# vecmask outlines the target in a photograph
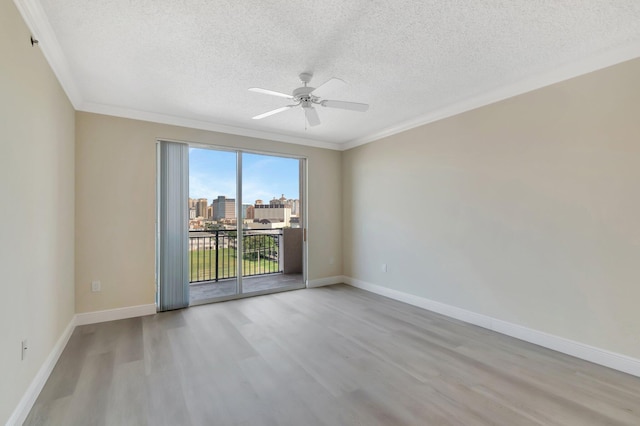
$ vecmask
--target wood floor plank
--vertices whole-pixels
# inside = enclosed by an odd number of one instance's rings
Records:
[[[146,390],[145,381],[140,379],[144,377],[144,362],[141,360],[114,365],[113,378],[107,397],[107,402],[105,412],[105,425],[135,426],[148,424],[146,408],[148,396]]]
[[[640,379],[408,305],[344,285],[296,291],[199,306],[145,317],[77,327],[24,424],[32,425],[228,425],[233,426],[332,425],[640,425]]]

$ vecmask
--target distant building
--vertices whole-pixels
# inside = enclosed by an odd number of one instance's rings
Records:
[[[251,205],[250,204],[247,208],[246,213],[246,219],[253,219],[255,218],[254,211],[255,211],[255,207]]]
[[[291,199],[286,202],[290,205],[291,209],[291,214],[294,216],[300,216],[300,200],[298,199]]]
[[[287,199],[284,194],[279,198],[274,198],[268,202],[272,206],[283,205],[290,208],[292,216],[300,216],[300,199]],[[257,201],[261,200],[255,200],[257,205]]]
[[[289,226],[291,215],[291,208],[279,202],[281,201],[276,199],[277,203],[272,202],[268,205],[264,204],[254,204],[254,220],[265,223],[272,222],[283,222],[285,226]]]
[[[227,198],[224,196],[218,196],[218,199],[213,200],[212,204],[213,220],[225,220],[236,219],[235,204],[235,199]]]
[[[250,208],[253,209],[253,206],[250,204],[243,204],[242,207],[242,218],[244,219],[248,218],[248,213]]]
[[[196,207],[196,216],[198,217],[207,218],[208,202],[209,201],[205,198],[200,198],[197,200]]]
[[[290,227],[293,228],[300,228],[301,226],[300,222],[300,218],[296,216],[292,216],[290,220]]]
[[[242,204],[242,215],[243,219],[255,219],[256,221],[271,222],[284,222],[285,226],[289,226],[291,217],[299,216],[300,205],[299,200],[287,200],[284,194],[279,198],[273,198],[268,204],[264,204],[262,200],[256,200],[254,205],[248,204]],[[236,219],[236,210],[235,199],[220,195],[215,199],[213,199],[211,205],[207,205],[207,198],[188,199],[189,211],[189,219],[193,220],[197,219],[214,220],[220,223],[234,223]],[[200,223],[195,222],[194,225],[200,227]]]
[[[259,222],[255,222],[251,223],[246,223],[245,227],[252,230],[264,230],[281,229],[285,227],[286,227],[284,222],[275,222],[273,223],[269,222],[265,223]]]
[[[189,221],[189,230],[204,230],[204,221],[201,219],[197,219],[197,218]]]

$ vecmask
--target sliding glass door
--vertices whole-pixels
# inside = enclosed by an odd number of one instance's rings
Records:
[[[189,151],[189,289],[191,305],[287,290],[304,287],[304,247],[303,234],[304,222],[302,193],[305,163],[303,159],[261,154],[205,148],[191,147]]]
[[[241,153],[242,184],[241,188],[243,204],[242,209],[242,294],[255,294],[304,287],[303,272],[303,225],[301,185],[301,166],[302,160],[262,154]]]
[[[234,297],[240,293],[238,273],[237,209],[238,201],[237,192],[238,156],[237,152],[208,149],[202,149],[191,147],[189,151],[189,198],[188,202],[189,214],[189,274],[190,304],[211,300],[220,300]]]

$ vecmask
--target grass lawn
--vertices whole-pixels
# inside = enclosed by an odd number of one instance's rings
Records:
[[[218,279],[231,278],[236,276],[236,267],[237,263],[236,250],[233,248],[221,248],[218,254],[216,250],[195,250],[189,252],[190,274],[190,282],[202,281],[215,279],[215,271],[216,253],[218,257]],[[243,276],[255,275],[279,271],[279,267],[278,262],[265,259],[259,261],[245,259],[243,262]]]

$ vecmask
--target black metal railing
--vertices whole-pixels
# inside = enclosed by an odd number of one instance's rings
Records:
[[[189,231],[189,247],[190,283],[216,281],[237,277],[237,265],[239,260],[237,254],[237,230],[212,230],[210,231]],[[243,242],[242,277],[278,273],[282,272],[281,252],[282,230],[250,231],[244,230],[243,235]]]

